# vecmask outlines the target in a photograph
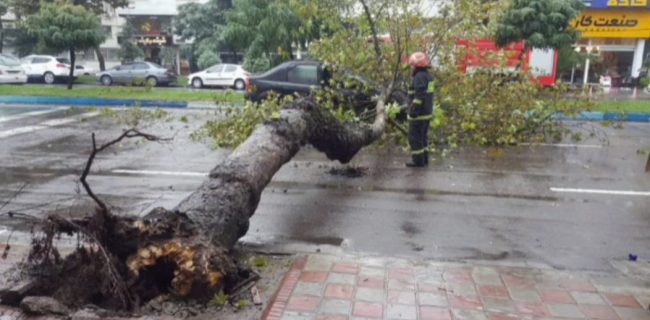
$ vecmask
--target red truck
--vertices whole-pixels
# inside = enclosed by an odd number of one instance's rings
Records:
[[[466,73],[471,73],[479,70],[500,69],[509,72],[516,72],[519,70],[530,71],[534,80],[544,86],[554,86],[556,82],[557,76],[558,52],[552,49],[526,49],[524,41],[511,44],[504,48],[499,48],[493,40],[485,39],[472,40],[460,39],[456,41],[458,50],[458,62],[459,70]],[[505,59],[505,65],[501,62]],[[524,56],[522,60],[522,53]]]

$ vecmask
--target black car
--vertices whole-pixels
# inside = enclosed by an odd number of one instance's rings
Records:
[[[275,92],[281,95],[287,95],[298,94],[305,95],[310,93],[312,89],[319,89],[323,87],[328,80],[328,74],[319,62],[313,61],[299,61],[292,61],[286,62],[260,75],[252,76],[247,90],[246,99],[255,102],[259,102],[267,98],[269,92]]]
[[[332,67],[324,67],[319,61],[301,60],[295,60],[286,62],[260,75],[252,76],[247,87],[246,99],[253,102],[259,102],[267,98],[270,92],[274,92],[282,96],[295,94],[302,95],[307,95],[313,90],[321,89],[332,84]],[[354,109],[359,113],[365,110],[373,109],[376,103],[371,98],[379,93],[376,87],[372,85],[366,80],[343,71],[344,84],[335,85],[339,93],[346,99],[354,105]],[[403,105],[406,101],[406,93],[399,91],[395,91],[390,99]]]

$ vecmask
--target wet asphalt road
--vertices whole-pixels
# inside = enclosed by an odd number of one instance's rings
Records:
[[[263,195],[259,209],[251,221],[250,231],[243,241],[246,245],[271,250],[338,250],[446,260],[472,259],[544,265],[574,270],[613,271],[610,260],[625,259],[630,252],[644,259],[650,259],[650,173],[645,172],[650,146],[650,124],[627,124],[623,130],[595,126],[598,138],[589,138],[578,146],[563,145],[510,148],[502,151],[490,149],[463,149],[421,171],[402,167],[407,156],[400,150],[365,150],[352,164],[368,169],[363,177],[353,178],[327,173],[340,165],[309,149],[304,150],[278,173]],[[0,211],[14,210],[33,215],[41,215],[54,211],[67,215],[79,215],[89,211],[92,203],[80,193],[76,181],[90,149],[90,132],[96,132],[99,142],[118,136],[122,126],[93,110],[80,114],[70,109],[0,106],[0,199],[9,199],[26,183],[25,190]],[[156,206],[172,207],[200,184],[204,174],[228,154],[226,150],[214,151],[206,144],[192,141],[188,135],[215,112],[207,110],[171,110],[170,119],[149,125],[145,131],[162,136],[175,138],[172,142],[160,144],[129,141],[98,157],[90,182],[96,192],[121,213],[144,214]],[[26,222],[2,216],[0,220],[0,241],[14,230],[30,230]],[[593,125],[578,125],[574,128],[589,133]],[[189,117],[187,124],[179,120],[182,115]]]

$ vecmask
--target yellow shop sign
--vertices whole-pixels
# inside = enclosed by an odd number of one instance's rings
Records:
[[[650,38],[650,10],[646,11],[616,10],[595,10],[591,11],[586,11],[573,22],[573,26],[581,33],[583,38],[636,38],[645,39]]]

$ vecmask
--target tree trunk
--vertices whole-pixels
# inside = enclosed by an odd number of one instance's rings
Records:
[[[104,71],[106,70],[105,59],[103,55],[99,46],[96,46],[94,49],[99,65],[100,71]]]
[[[76,54],[74,48],[70,48],[70,62],[71,62],[69,75],[68,82],[68,90],[71,90],[73,87],[74,79],[74,75],[76,59]]]
[[[0,53],[3,53],[4,44],[5,36],[4,26],[3,25],[1,17],[0,19]]]
[[[262,192],[277,171],[299,151],[300,147],[308,143],[327,155],[329,159],[348,163],[360,149],[378,139],[383,132],[384,117],[378,117],[374,125],[359,125],[339,122],[330,112],[319,107],[309,100],[301,100],[294,103],[283,111],[280,120],[269,122],[259,128],[222,163],[210,172],[208,180],[196,191],[183,201],[175,210],[186,214],[191,221],[200,227],[201,231],[213,244],[230,249],[247,232],[250,219],[257,207]]]
[[[386,112],[383,97],[377,105],[377,116],[373,124],[341,123],[330,111],[320,107],[310,98],[303,98],[286,105],[279,119],[268,121],[256,129],[251,136],[210,172],[209,177],[202,186],[184,200],[172,212],[158,207],[141,219],[112,215],[106,206],[99,206],[95,214],[82,220],[71,220],[55,215],[49,216],[43,227],[44,238],[35,240],[28,260],[51,269],[52,262],[66,266],[61,273],[45,273],[55,275],[37,283],[38,295],[49,295],[72,307],[80,307],[90,302],[108,308],[127,309],[136,308],[156,296],[171,292],[200,299],[209,299],[222,289],[227,293],[236,288],[246,273],[239,270],[229,251],[248,230],[249,222],[259,203],[261,194],[277,171],[295,155],[303,145],[310,144],[329,158],[346,164],[364,147],[381,137],[385,126]],[[81,247],[62,262],[51,244],[57,233],[78,233],[93,243],[95,249]],[[391,91],[390,86],[382,96]]]

